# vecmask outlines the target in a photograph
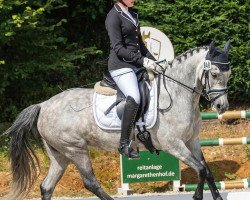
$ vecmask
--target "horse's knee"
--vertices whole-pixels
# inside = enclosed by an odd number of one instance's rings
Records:
[[[204,180],[207,176],[208,175],[207,172],[206,168],[203,166],[201,168],[200,166],[198,173],[199,177],[204,178]]]
[[[207,171],[207,176],[206,177],[208,181],[213,181],[214,183],[214,178],[212,173],[210,172],[212,171]]]
[[[214,180],[213,174],[212,174],[211,170],[207,167],[206,166],[207,178],[207,179],[212,180]]]
[[[49,189],[45,188],[41,183],[40,187],[41,193],[41,199],[44,200],[51,200],[52,194],[52,189]]]

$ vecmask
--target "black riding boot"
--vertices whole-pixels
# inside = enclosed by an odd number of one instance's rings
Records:
[[[136,116],[139,106],[132,97],[128,96],[126,102],[123,115],[122,117],[121,130],[120,146],[118,149],[119,153],[126,156],[129,158],[138,158],[140,157],[137,151],[136,151],[131,148],[130,147],[129,142],[130,144],[129,136],[130,138],[130,134],[135,123]]]

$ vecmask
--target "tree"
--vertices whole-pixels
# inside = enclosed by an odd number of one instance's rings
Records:
[[[1,0],[0,5],[0,80],[0,121],[12,121],[19,111],[31,104],[43,101],[61,91],[58,86],[62,88],[76,87],[94,83],[102,78],[102,72],[108,67],[95,64],[96,62],[107,57],[109,52],[109,42],[104,23],[106,14],[112,6],[111,1],[95,0],[31,0]],[[238,101],[249,102],[250,92],[250,60],[248,54],[250,47],[248,24],[249,20],[249,6],[245,0],[232,1],[226,0],[213,1],[185,0],[139,0],[135,7],[138,11],[141,25],[152,26],[161,30],[168,36],[174,45],[175,53],[178,54],[196,46],[208,45],[213,40],[223,46],[228,39],[232,39],[232,49],[230,53],[232,73],[229,85],[230,97]]]

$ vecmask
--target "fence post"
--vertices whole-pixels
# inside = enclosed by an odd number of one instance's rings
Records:
[[[122,155],[120,155],[120,167],[121,183],[121,188],[118,188],[118,194],[121,195],[126,195],[124,196],[132,195],[133,193],[133,189],[132,191],[129,187],[129,183],[123,183],[123,174],[122,159]]]

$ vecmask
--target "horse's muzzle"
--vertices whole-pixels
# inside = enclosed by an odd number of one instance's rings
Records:
[[[228,110],[229,106],[228,100],[227,99],[227,95],[223,95],[225,96],[222,96],[214,101],[212,104],[212,108],[216,110],[219,114],[221,114]]]

